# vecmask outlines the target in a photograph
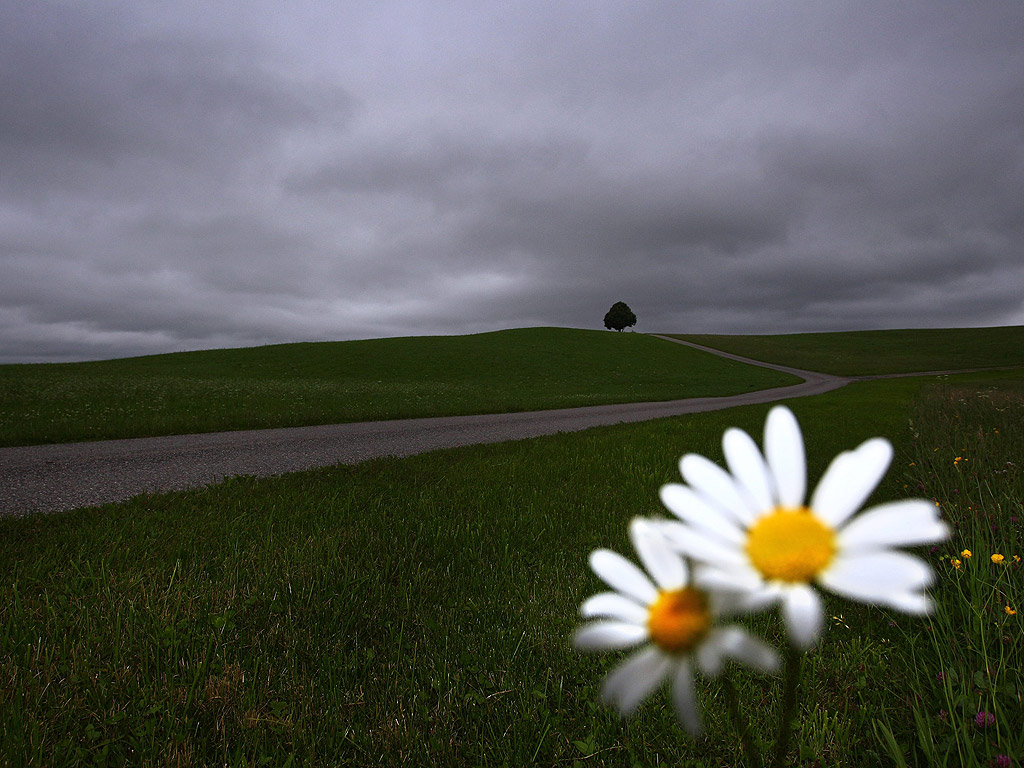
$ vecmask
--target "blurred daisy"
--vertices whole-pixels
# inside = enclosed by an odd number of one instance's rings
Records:
[[[579,628],[572,639],[575,647],[585,650],[615,650],[642,646],[607,676],[601,693],[605,702],[613,705],[626,716],[667,679],[671,680],[673,703],[682,726],[693,735],[700,732],[700,713],[694,690],[695,670],[715,677],[728,656],[766,672],[776,670],[780,663],[775,651],[736,625],[720,627],[716,622],[727,606],[715,596],[690,586],[687,564],[671,548],[655,524],[637,518],[630,525],[631,540],[651,578],[629,560],[612,551],[600,548],[592,553],[589,561],[594,572],[615,591],[596,594],[584,602],[581,608],[582,617],[598,619]]]
[[[661,528],[677,550],[701,564],[695,578],[702,588],[731,590],[741,596],[747,609],[760,609],[779,602],[793,643],[803,649],[813,644],[820,633],[824,615],[818,587],[852,599],[922,615],[932,607],[923,590],[932,582],[933,572],[922,560],[893,548],[935,542],[949,536],[934,504],[923,500],[905,500],[881,505],[854,516],[885,474],[893,456],[890,443],[878,437],[834,458],[807,504],[804,442],[796,419],[789,409],[779,406],[770,411],[766,420],[764,456],[748,433],[734,428],[726,431],[722,441],[729,472],[702,456],[688,453],[679,463],[686,484],[667,484],[660,490],[663,503],[683,522],[664,522]]]

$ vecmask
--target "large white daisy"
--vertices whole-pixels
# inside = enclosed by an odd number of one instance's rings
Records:
[[[921,559],[893,548],[941,541],[950,534],[934,503],[919,499],[904,500],[880,505],[855,516],[888,469],[893,454],[890,442],[877,437],[835,457],[813,493],[809,504],[805,504],[806,478],[804,445],[799,426],[791,410],[778,405],[769,412],[765,427],[763,456],[750,436],[740,429],[727,429],[722,441],[728,472],[703,456],[688,453],[679,463],[686,484],[666,484],[661,490],[662,503],[683,522],[663,522],[662,530],[678,551],[699,562],[695,581],[704,589],[726,589],[740,595],[748,608],[761,608],[779,602],[793,643],[802,648],[812,645],[820,633],[824,615],[817,587],[856,600],[918,614],[929,612],[932,604],[924,592],[934,573]]]
[[[695,669],[712,676],[718,674],[728,656],[767,672],[777,669],[780,662],[774,650],[737,626],[716,626],[725,605],[721,599],[689,585],[688,565],[673,550],[655,524],[637,518],[630,525],[630,537],[652,580],[630,561],[613,551],[599,548],[590,555],[590,564],[595,573],[616,591],[596,594],[582,604],[581,615],[599,619],[581,627],[572,638],[576,647],[585,650],[613,650],[643,646],[608,675],[603,684],[603,699],[627,716],[666,679],[671,679],[674,705],[682,726],[693,735],[700,731],[700,716],[693,683]]]

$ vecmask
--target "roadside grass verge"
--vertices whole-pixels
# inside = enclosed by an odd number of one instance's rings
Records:
[[[947,329],[919,329],[768,335],[689,335],[671,334],[678,338],[754,359],[803,369],[848,376],[891,373],[918,372],[1024,365],[1024,326]]]
[[[0,365],[0,445],[19,445],[434,416],[522,411],[624,402],[673,400],[688,397],[726,395],[799,383],[796,377],[731,361],[644,335],[554,328],[531,328],[483,334],[296,344],[191,352],[87,363]]]
[[[683,736],[663,695],[652,699],[627,721],[598,704],[601,678],[619,659],[579,654],[568,647],[581,601],[601,588],[585,563],[590,550],[604,545],[631,555],[625,530],[632,516],[662,514],[656,489],[677,477],[676,461],[686,451],[721,459],[720,437],[727,426],[740,426],[759,439],[767,405],[724,411],[268,478],[239,478],[208,489],[151,496],[63,515],[0,520],[0,570],[9,596],[0,606],[0,761],[10,765],[454,765],[715,766],[741,763],[717,684],[699,681],[708,735],[694,741]],[[994,393],[951,415],[945,394],[916,400],[920,379],[858,383],[829,394],[789,402],[804,427],[812,483],[835,454],[877,434],[892,438],[899,455],[875,500],[923,494],[952,502],[958,525],[956,542],[926,555],[937,567],[940,611],[930,622],[836,600],[828,602],[829,630],[805,662],[792,764],[826,766],[891,764],[897,751],[912,765],[924,765],[925,750],[935,748],[953,765],[981,765],[1002,751],[1021,758],[1021,633],[1002,603],[1020,608],[1020,528],[1008,521],[1021,504],[1019,471],[994,474],[1004,453],[1021,456],[1020,411],[991,412],[1005,405]],[[781,680],[733,672],[754,732],[772,741]],[[753,629],[777,645],[784,635],[774,618],[750,618]],[[998,727],[976,729],[972,719],[981,707],[996,714]],[[952,570],[948,557],[969,546],[976,554],[967,566]],[[988,556],[998,550],[1008,561],[997,569]]]

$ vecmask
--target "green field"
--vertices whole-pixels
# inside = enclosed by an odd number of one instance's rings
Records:
[[[421,337],[285,345],[178,353],[89,363],[0,365],[0,446],[434,416],[521,411],[624,402],[673,400],[678,398],[735,394],[799,382],[792,376],[723,359],[646,335],[552,328],[532,328],[465,336]]]
[[[675,335],[679,338],[754,359],[809,370],[842,375],[858,375],[979,368],[1024,365],[1024,326],[985,328],[891,330],[801,334],[732,336],[728,335]]]
[[[695,741],[682,735],[662,694],[624,721],[598,703],[600,680],[618,658],[578,654],[568,646],[581,600],[602,588],[585,564],[590,550],[607,545],[629,555],[625,529],[632,516],[661,514],[656,489],[676,476],[678,455],[692,450],[720,460],[719,440],[726,426],[740,425],[760,440],[766,405],[509,443],[465,448],[265,479],[242,478],[202,490],[140,497],[126,503],[47,517],[0,520],[0,573],[9,594],[0,609],[0,765],[464,765],[703,766],[740,765],[739,747],[727,724],[719,683],[698,679],[708,733]],[[870,436],[885,435],[897,446],[897,460],[874,499],[921,495],[937,499],[958,528],[955,540],[923,555],[938,571],[936,617],[921,620],[831,599],[826,637],[804,662],[791,764],[830,766],[892,765],[898,752],[912,765],[989,766],[998,754],[1022,756],[1024,725],[1020,704],[1024,649],[1019,616],[1004,613],[1004,605],[1024,610],[1024,573],[1011,555],[1024,553],[1020,456],[1024,455],[1022,375],[1001,376],[1018,387],[1004,394],[976,376],[957,389],[959,379],[874,381],[790,403],[805,429],[812,484],[832,456]],[[778,708],[780,680],[732,672],[743,710],[769,742]],[[776,619],[759,617],[748,622],[773,643],[782,639]],[[992,727],[977,728],[973,719],[981,710],[996,713]],[[1003,566],[988,561],[996,551],[1007,557]],[[966,562],[957,554],[966,547],[976,554]]]
[[[582,600],[603,588],[585,564],[590,550],[607,546],[631,556],[626,528],[633,515],[663,515],[656,489],[678,478],[676,461],[686,451],[720,460],[723,429],[740,425],[759,441],[767,406],[751,406],[495,445],[476,446],[261,479],[246,477],[195,491],[140,496],[127,502],[63,514],[0,520],[0,576],[8,590],[0,614],[0,765],[370,765],[719,766],[743,763],[718,682],[697,678],[708,733],[695,740],[682,734],[663,692],[625,720],[599,703],[601,680],[621,656],[579,654],[569,646]],[[788,401],[805,430],[811,486],[834,455],[874,435],[887,436],[897,448],[893,466],[869,503],[910,496],[933,498],[956,529],[950,542],[917,551],[936,570],[936,614],[920,619],[828,597],[825,637],[803,662],[790,764],[805,766],[941,765],[988,766],[1024,759],[1024,568],[1024,432],[1024,370],[859,382],[825,395]],[[762,749],[770,748],[780,706],[782,679],[729,671]],[[192,367],[206,359],[211,379],[235,355],[244,369],[261,353],[266,379],[281,382],[284,351],[297,365],[302,349],[283,347],[182,355]],[[672,356],[677,346],[639,335],[593,334],[597,344]],[[777,617],[762,615],[742,620],[774,645],[785,642]],[[537,346],[521,337],[522,368],[540,369]],[[437,357],[395,342],[424,370]],[[707,375],[707,357],[678,348],[695,366],[691,376]],[[92,365],[151,365],[168,370],[159,357]],[[934,350],[929,369],[957,367]],[[1017,351],[1004,349],[992,364],[1010,365]],[[834,357],[823,340],[817,359]],[[195,366],[181,382],[202,379]],[[181,402],[202,402],[186,389]]]

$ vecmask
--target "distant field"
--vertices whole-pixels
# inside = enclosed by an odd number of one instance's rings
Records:
[[[375,340],[297,344],[190,352],[87,363],[0,365],[0,445],[16,445],[476,413],[521,411],[624,402],[669,400],[688,397],[728,395],[798,383],[795,377],[726,360],[641,334],[549,328],[532,328],[464,336],[413,337]]]
[[[1024,365],[1024,326],[956,329],[918,329],[772,335],[695,335],[671,334],[678,338],[758,360],[838,375],[857,375]]]

